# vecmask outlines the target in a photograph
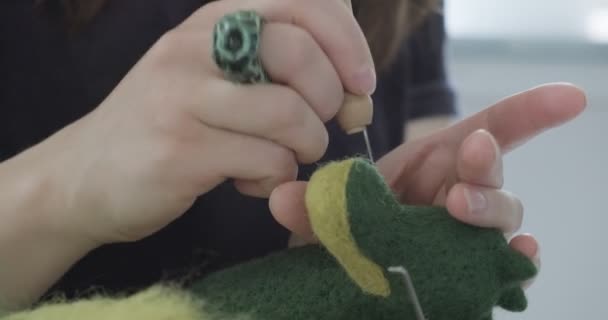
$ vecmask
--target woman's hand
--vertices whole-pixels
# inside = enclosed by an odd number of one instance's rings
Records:
[[[402,145],[378,161],[377,166],[392,188],[403,202],[410,204],[445,206],[454,217],[466,223],[483,227],[500,229],[508,236],[513,235],[520,228],[523,217],[523,206],[517,197],[502,189],[503,181],[502,156],[507,152],[543,131],[572,119],[583,110],[586,102],[584,95],[579,89],[568,85],[555,84],[536,88],[505,99],[494,106],[441,131]],[[301,181],[282,185],[273,192],[270,205],[276,219],[300,237],[312,242],[312,236],[303,201],[306,184]],[[531,235],[520,235],[511,240],[511,246],[540,264],[538,243]]]
[[[228,179],[234,179],[237,188],[246,195],[266,197],[277,185],[296,179],[298,163],[311,163],[321,158],[327,148],[328,138],[324,123],[335,115],[342,104],[344,88],[355,93],[370,93],[375,87],[374,67],[367,43],[349,8],[339,1],[257,0],[251,1],[225,0],[212,3],[202,8],[156,43],[96,110],[46,141],[36,153],[54,164],[51,168],[62,187],[63,215],[51,217],[63,232],[79,233],[100,243],[137,240],[159,230],[186,211],[198,197]],[[254,10],[267,19],[261,38],[261,59],[274,84],[240,85],[228,82],[212,60],[212,34],[215,23],[224,15],[243,9]]]

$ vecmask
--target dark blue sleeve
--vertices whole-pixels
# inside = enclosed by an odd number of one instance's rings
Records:
[[[455,94],[449,83],[446,69],[445,52],[444,54],[446,36],[444,18],[442,14],[437,13],[430,16],[404,43],[404,47],[399,58],[404,60],[400,70],[392,70],[406,74],[407,87],[404,92],[402,111],[406,121],[425,117],[443,115],[452,115],[456,114]]]

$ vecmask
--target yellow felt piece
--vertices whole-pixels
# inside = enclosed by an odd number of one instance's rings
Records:
[[[203,316],[201,303],[191,297],[188,293],[169,287],[156,286],[129,297],[117,297],[113,298],[98,296],[85,300],[80,300],[72,303],[64,302],[51,303],[34,309],[13,314],[1,319],[3,320],[132,320],[136,319],[157,320],[205,320],[211,318]]]
[[[365,256],[359,249],[351,233],[347,210],[346,187],[354,160],[350,159],[339,162],[330,163],[319,169],[312,176],[307,187],[305,200],[312,228],[318,239],[337,260],[356,284],[366,293],[386,297],[390,295],[390,289],[388,281],[384,275],[383,269]]]

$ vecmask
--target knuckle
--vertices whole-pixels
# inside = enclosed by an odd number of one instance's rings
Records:
[[[176,138],[183,135],[186,131],[190,119],[186,113],[181,112],[176,108],[152,108],[149,113],[149,115],[143,120],[147,121],[147,125],[156,133],[162,136]]]
[[[307,1],[293,0],[285,0],[281,1],[276,1],[272,2],[271,6],[275,12],[287,14],[284,18],[288,18],[286,20],[291,22],[295,24],[302,17],[310,14],[310,8],[315,8],[311,6],[318,1],[316,0]]]
[[[329,143],[329,138],[327,130],[323,128],[317,131],[317,134],[314,135],[315,138],[313,142],[313,152],[310,159],[305,159],[304,162],[307,163],[311,163],[319,160],[323,157],[327,150]]]
[[[290,0],[286,0],[282,1],[276,1],[272,2],[272,6],[274,7],[277,12],[300,12],[304,11],[302,9],[307,5],[305,4],[309,1]],[[291,14],[291,18],[293,21],[293,13]]]
[[[285,103],[277,107],[271,117],[272,126],[269,126],[269,135],[276,137],[292,137],[284,141],[287,147],[296,151],[299,160],[305,163],[309,163],[319,160],[324,154],[327,149],[329,143],[329,139],[327,131],[305,100],[295,93],[286,90],[284,99]]]
[[[305,101],[296,93],[289,90],[284,90],[277,99],[277,101],[283,101],[283,103],[275,108],[271,117],[273,125],[271,126],[271,130],[275,133],[282,132],[303,126],[306,120],[306,109],[308,107]]]
[[[192,16],[193,19],[199,19],[203,20],[203,21],[207,19],[211,16],[221,16],[226,7],[223,2],[217,1],[212,1],[207,3],[197,10]]]
[[[290,62],[289,67],[285,68],[286,76],[291,76],[296,75],[312,65],[316,64],[317,60],[320,58],[318,54],[319,50],[314,38],[307,32],[305,30],[293,27],[295,28],[290,28],[288,39],[290,43],[285,48],[285,57],[290,57]]]
[[[300,7],[317,8],[322,11],[329,12],[335,12],[333,11],[329,11],[330,9],[335,10],[338,6],[336,5],[340,5],[342,4],[338,1],[314,0],[304,1],[298,1],[296,0],[295,3],[299,3]]]
[[[152,166],[153,170],[157,170],[160,168],[167,168],[167,166],[171,166],[180,161],[179,157],[184,154],[185,149],[185,145],[180,141],[176,139],[169,137],[162,137],[157,140],[156,146],[150,157],[149,161],[153,164]]]
[[[179,48],[183,48],[188,43],[184,38],[182,32],[175,30],[171,30],[164,34],[154,45],[150,50],[149,54],[154,62],[159,65],[163,65],[172,64],[179,60]]]
[[[345,96],[344,91],[339,79],[335,79],[337,80],[332,80],[324,86],[324,99],[323,97],[324,105],[317,111],[320,118],[323,122],[327,122],[336,116],[345,101],[344,100]]]
[[[202,28],[212,28],[219,18],[226,14],[230,4],[227,5],[224,1],[210,1],[203,5],[191,14],[180,26],[181,27],[186,26],[194,28],[198,30]]]
[[[297,178],[297,174],[298,168],[296,160],[294,154],[289,150],[285,148],[280,147],[276,148],[272,152],[270,161],[268,162],[268,166],[272,180],[278,184],[294,180]]]
[[[187,152],[195,139],[195,133],[191,130],[192,126],[188,122],[187,118],[177,112],[158,112],[156,117],[151,120],[150,129],[156,142],[152,158],[151,160],[159,167],[163,168],[168,165],[171,166],[178,162],[185,152]]]

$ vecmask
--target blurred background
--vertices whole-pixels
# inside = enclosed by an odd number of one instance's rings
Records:
[[[523,315],[497,311],[497,319],[554,320],[593,319],[608,319],[608,207],[604,202],[608,197],[608,36],[608,0],[512,0],[508,1],[460,0],[446,2],[445,12],[450,40],[447,52],[449,61],[450,77],[459,97],[459,107],[464,116],[474,113],[508,95],[548,82],[572,82],[583,88],[588,94],[588,109],[582,116],[560,128],[548,132],[508,155],[505,160],[505,187],[519,195],[525,204],[525,220],[522,232],[532,232],[540,239],[543,262],[542,271],[534,286],[528,292],[530,303],[529,308]]]

